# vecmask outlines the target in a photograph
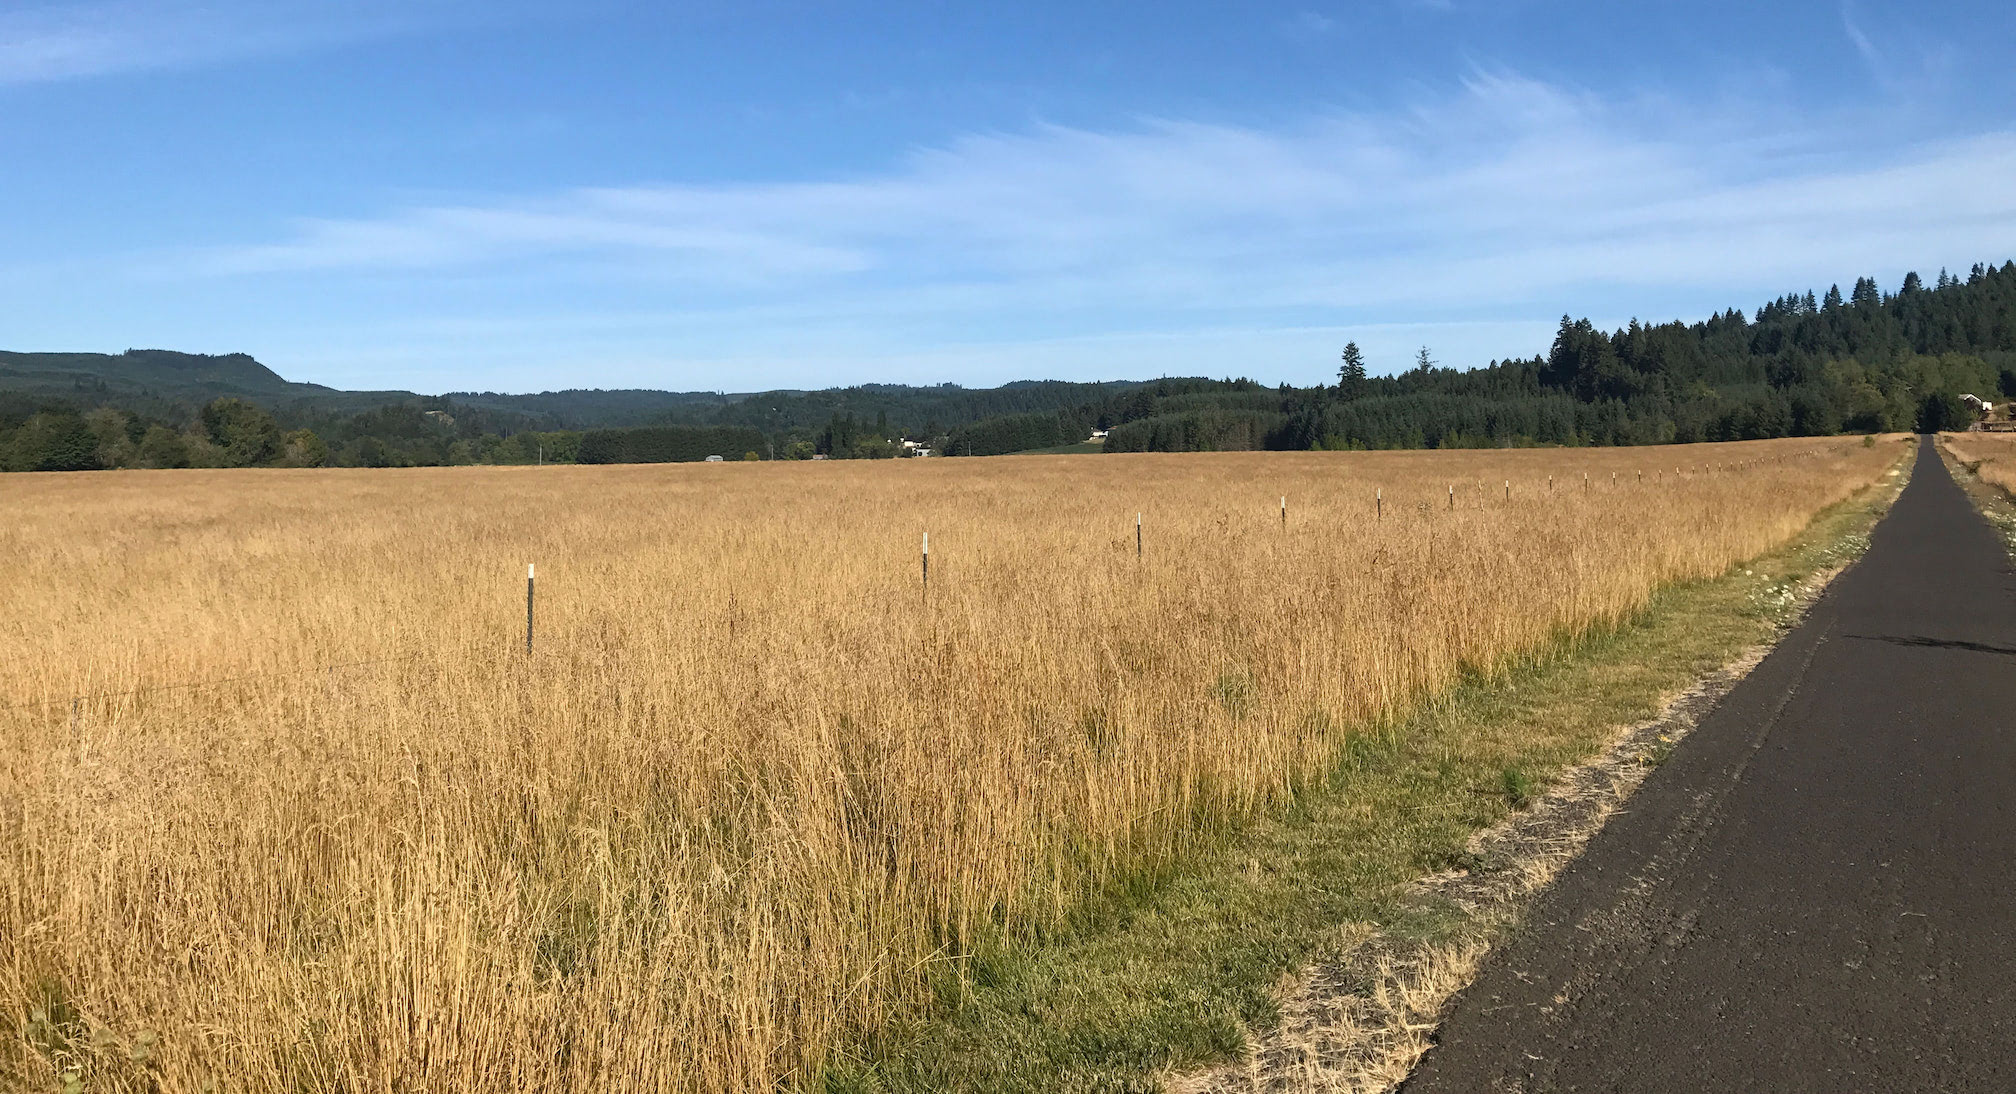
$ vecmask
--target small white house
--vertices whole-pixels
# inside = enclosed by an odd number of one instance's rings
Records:
[[[1102,440],[1108,437],[1110,431],[1106,430],[1093,430],[1091,436],[1091,440]]]
[[[705,462],[724,462],[724,457],[717,454],[706,456]]]

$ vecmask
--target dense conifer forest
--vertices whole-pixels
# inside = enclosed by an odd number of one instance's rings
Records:
[[[1968,420],[1961,392],[1993,400],[2016,397],[2016,261],[1923,281],[1915,272],[1889,293],[1870,280],[1782,296],[1747,314],[1734,308],[1696,323],[1631,324],[1612,332],[1564,315],[1547,354],[1464,369],[1439,366],[1425,346],[1408,368],[1385,376],[1353,344],[1341,348],[1335,385],[1269,387],[1248,379],[1171,378],[1100,383],[1025,381],[990,389],[888,385],[746,394],[566,390],[539,394],[354,392],[288,382],[245,355],[204,356],[143,349],[122,354],[0,354],[0,467],[10,470],[73,470],[114,467],[400,465],[661,460],[900,456],[919,448],[955,455],[990,455],[1070,445],[1102,431],[1106,452],[1649,444],[1954,427]]]
[[[1844,295],[1839,287],[1778,298],[1749,315],[1733,309],[1697,323],[1632,324],[1610,333],[1564,315],[1547,355],[1495,362],[1474,371],[1435,367],[1428,359],[1394,376],[1368,377],[1345,350],[1336,387],[1278,390],[1270,407],[1257,386],[1186,403],[1180,396],[1149,403],[1136,397],[1090,409],[1096,424],[1111,425],[1110,451],[1230,448],[1371,448],[1653,444],[1946,427],[1961,422],[1960,392],[1991,398],[2016,396],[2016,264],[1978,265],[1962,277],[1942,272],[1931,286],[1911,274],[1892,295],[1864,277]]]

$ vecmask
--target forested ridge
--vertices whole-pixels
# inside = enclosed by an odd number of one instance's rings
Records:
[[[1087,409],[1093,426],[1109,426],[1108,451],[1280,448],[1470,447],[1515,444],[1601,445],[1690,442],[1942,427],[1962,420],[1957,394],[2016,396],[2016,262],[1998,267],[1979,265],[1962,277],[1941,273],[1929,287],[1914,273],[1892,294],[1863,277],[1844,295],[1839,288],[1781,296],[1748,315],[1735,308],[1696,323],[1642,324],[1608,332],[1564,315],[1548,354],[1465,370],[1437,367],[1424,349],[1413,367],[1392,376],[1369,376],[1345,363],[1335,386],[1278,390],[1275,406],[1263,405],[1259,386],[1185,406],[1170,398],[1152,407],[1138,399]]]
[[[743,394],[565,390],[538,394],[351,392],[287,381],[250,358],[136,350],[122,354],[0,354],[0,467],[10,470],[66,470],[110,467],[399,465],[661,460],[900,456],[922,449],[954,455],[990,455],[1063,446],[1101,430],[1108,452],[1647,444],[1947,427],[1967,420],[1958,393],[2016,398],[2016,261],[1924,281],[1912,273],[1891,293],[1864,277],[1850,287],[1786,294],[1749,314],[1734,308],[1696,323],[1631,324],[1612,332],[1564,315],[1548,353],[1465,369],[1439,365],[1425,346],[1408,367],[1385,376],[1353,346],[1343,348],[1335,385],[1270,387],[1248,379],[1173,378],[1097,383],[1026,381],[991,389],[890,385]]]

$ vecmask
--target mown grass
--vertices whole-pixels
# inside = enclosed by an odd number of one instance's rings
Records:
[[[1471,678],[1412,715],[1353,739],[1324,787],[1299,797],[1285,816],[1249,826],[1177,867],[1112,888],[1046,937],[1018,942],[997,938],[976,949],[961,977],[947,967],[934,1018],[894,1029],[826,1070],[815,1085],[830,1094],[945,1091],[1157,1091],[1164,1076],[1238,1058],[1254,1033],[1276,1025],[1283,979],[1370,927],[1396,939],[1430,942],[1455,936],[1469,927],[1461,910],[1405,899],[1409,882],[1446,869],[1490,869],[1465,850],[1473,835],[1531,801],[1566,767],[1587,760],[1626,726],[1652,718],[1671,695],[1780,632],[1798,609],[1787,590],[1857,557],[1895,491],[1880,484],[1824,512],[1788,547],[1715,578],[1667,587],[1626,624],[1559,643],[1498,679]]]

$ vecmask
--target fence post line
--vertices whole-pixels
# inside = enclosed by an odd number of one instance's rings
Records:
[[[1509,478],[1505,482],[1505,500],[1509,503]]]
[[[1375,488],[1375,521],[1383,521],[1383,488]]]
[[[536,563],[528,563],[526,595],[526,652],[529,657],[533,652],[535,585]]]
[[[1281,521],[1283,529],[1286,529],[1288,520],[1285,494],[1280,500]]]
[[[1455,508],[1454,493],[1453,484],[1448,487],[1449,508],[1452,512]]]
[[[1142,558],[1143,554],[1142,535],[1142,513],[1137,511],[1137,525],[1136,529],[1137,535],[1137,561]]]
[[[929,564],[929,535],[927,531],[923,533],[921,557],[922,567],[922,588],[928,593]]]

